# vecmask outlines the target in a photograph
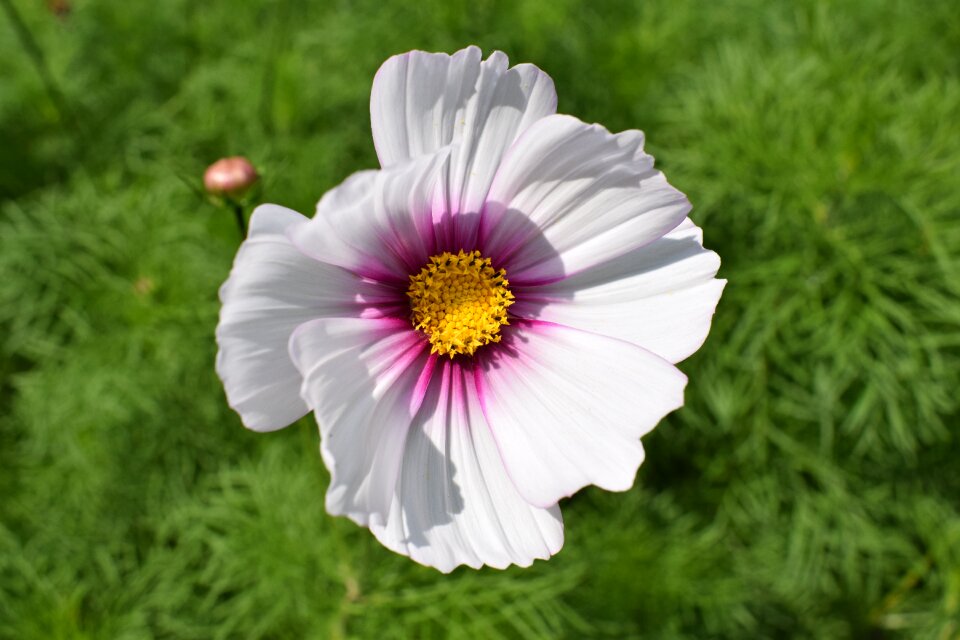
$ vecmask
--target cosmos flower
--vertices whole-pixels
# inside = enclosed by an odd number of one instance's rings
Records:
[[[702,246],[701,232],[687,217],[689,201],[654,168],[640,131],[616,133],[555,112],[557,101],[552,79],[534,65],[509,66],[505,55],[497,51],[484,60],[472,46],[453,55],[412,52],[389,59],[375,76],[371,99],[372,131],[381,169],[356,173],[323,196],[312,219],[273,204],[258,207],[221,295],[217,367],[230,403],[248,428],[259,431],[281,429],[313,410],[320,428],[322,457],[332,476],[326,499],[327,510],[368,527],[386,547],[447,573],[458,565],[525,566],[556,553],[564,543],[559,501],[590,484],[612,491],[629,490],[645,453],[639,439],[682,403],[686,378],[674,365],[702,345],[725,281],[714,279],[720,259]]]

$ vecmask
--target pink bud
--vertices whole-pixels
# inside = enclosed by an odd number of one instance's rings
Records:
[[[256,183],[259,177],[253,165],[245,158],[241,156],[220,159],[208,167],[204,175],[204,185],[207,191],[212,194],[233,197],[240,197]]]
[[[47,0],[47,6],[48,10],[59,18],[66,18],[72,9],[70,0]]]

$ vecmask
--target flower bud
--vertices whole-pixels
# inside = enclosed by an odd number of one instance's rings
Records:
[[[204,187],[210,194],[238,198],[249,190],[258,180],[259,176],[251,163],[245,158],[240,156],[219,159],[208,167],[204,175]]]
[[[49,11],[59,18],[66,18],[71,12],[72,8],[70,0],[47,0],[47,7]]]

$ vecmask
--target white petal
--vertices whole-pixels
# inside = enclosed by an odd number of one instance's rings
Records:
[[[421,563],[448,572],[463,564],[476,568],[486,565],[502,569],[512,564],[527,567],[536,559],[546,559],[558,551],[563,545],[563,527],[559,507],[554,505],[546,509],[530,506],[519,494],[506,473],[498,450],[480,409],[473,373],[450,361],[444,361],[437,369],[420,411],[407,434],[400,477],[388,522],[370,528],[384,545]]]
[[[303,376],[302,397],[314,409],[321,431],[321,452],[332,477],[326,500],[327,511],[335,515],[346,515],[361,525],[381,524],[386,521],[394,494],[410,422],[419,409],[435,358],[430,358],[424,340],[412,330],[409,321],[396,319],[327,318],[312,321],[297,328],[290,340],[290,355]]]
[[[366,278],[405,287],[408,283],[408,276],[419,271],[436,248],[434,225],[447,212],[446,179],[449,168],[450,148],[444,148],[435,154],[421,157],[385,170],[359,172],[326,194],[319,203],[316,216],[307,223],[293,228],[289,235],[294,244],[303,252],[319,260],[340,266]]]
[[[518,288],[514,290],[519,302],[510,310],[520,317],[533,317],[613,337],[636,344],[673,363],[679,362],[694,353],[703,343],[709,331],[713,314],[726,282],[714,278],[721,263],[717,254],[702,247],[702,231],[688,219],[664,237],[644,247],[555,283],[528,289]]]
[[[325,193],[317,204],[316,211],[316,216],[345,215],[344,211],[352,211],[355,215],[360,214],[362,210],[357,208],[361,203],[365,202],[368,197],[378,173],[376,170],[362,170],[352,174],[341,183]]]
[[[387,167],[426,154],[430,154],[451,143],[462,132],[467,104],[474,93],[480,70],[481,51],[475,47],[469,47],[452,55],[414,51],[391,57],[382,65],[375,76],[371,93],[371,120],[374,142],[382,166]]]
[[[377,73],[371,95],[371,120],[375,144],[383,168],[423,155],[434,153],[442,147],[453,144],[460,148],[452,163],[450,190],[453,213],[475,213],[479,212],[502,156],[516,138],[534,122],[556,111],[556,92],[549,76],[533,65],[524,64],[508,69],[508,59],[502,52],[495,52],[485,61],[481,62],[479,48],[469,47],[451,56],[414,51],[388,59]]]
[[[652,429],[666,414],[682,406],[686,376],[667,362],[633,344],[549,323],[522,321],[513,326],[497,349],[491,350],[478,381],[482,406],[510,476],[522,497],[533,505],[548,506],[590,484],[612,491],[623,491],[631,487],[644,454],[639,438]]]
[[[461,213],[478,213],[482,207],[503,157],[515,141],[538,120],[555,113],[557,98],[552,79],[540,69],[530,64],[521,64],[507,70],[507,57],[496,51],[482,66],[476,93],[467,108],[462,141],[455,140],[459,145],[459,153],[452,164],[450,189],[451,201]]]
[[[492,184],[481,222],[481,245],[486,255],[495,256],[515,284],[554,280],[615,258],[658,239],[682,222],[691,206],[684,195],[669,185],[661,173],[653,169],[653,158],[643,152],[643,133],[635,131],[612,134],[599,125],[588,125],[570,116],[554,115],[535,122],[507,153]]]
[[[341,269],[322,264],[304,255],[293,246],[285,234],[291,228],[305,223],[307,219],[298,213],[275,205],[262,205],[251,216],[249,235],[238,251],[230,276],[220,290],[220,298],[223,304],[216,333],[219,350],[216,363],[217,372],[223,381],[229,403],[240,415],[245,426],[256,431],[268,431],[285,427],[307,413],[308,409],[298,394],[302,378],[289,358],[287,344],[294,327],[308,320],[325,315],[359,315],[367,306],[362,299],[372,302],[384,293],[375,285],[363,283],[354,275]]]

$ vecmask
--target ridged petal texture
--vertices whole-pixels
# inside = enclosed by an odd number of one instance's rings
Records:
[[[332,475],[326,501],[328,511],[367,526],[384,546],[447,573],[458,566],[525,566],[556,553],[564,542],[558,501],[591,484],[612,491],[629,490],[645,454],[640,438],[682,404],[686,378],[673,364],[695,352],[704,341],[725,282],[716,278],[719,256],[703,247],[701,230],[688,219],[689,201],[655,169],[640,131],[614,132],[556,113],[556,96],[551,78],[531,64],[511,67],[499,51],[482,61],[479,49],[470,47],[452,55],[412,52],[390,58],[376,75],[371,96],[372,129],[381,169],[356,173],[322,197],[312,220],[272,204],[258,208],[222,293],[217,369],[231,404],[251,430],[280,429],[313,410],[321,430],[321,455]],[[481,346],[473,357],[432,355],[426,337],[412,328],[406,288],[432,255],[476,250],[506,272],[516,301],[500,342]]]

